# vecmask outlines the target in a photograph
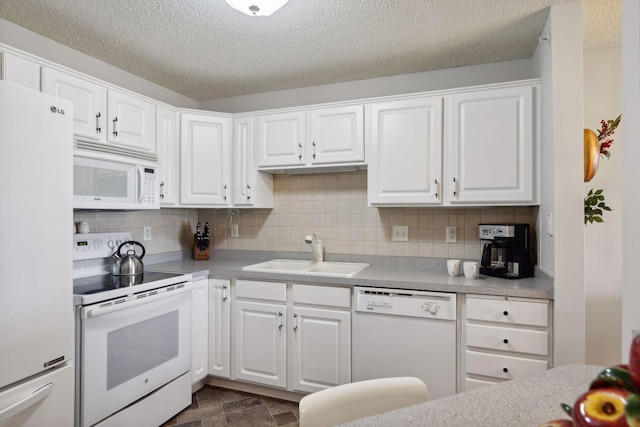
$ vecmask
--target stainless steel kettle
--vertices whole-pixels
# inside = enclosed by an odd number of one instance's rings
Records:
[[[112,268],[112,274],[116,276],[125,276],[142,275],[144,271],[144,266],[142,260],[145,254],[145,249],[143,245],[136,241],[126,241],[121,244],[112,256],[115,261]],[[139,246],[143,250],[140,256],[137,255],[134,249],[128,249],[126,254],[122,256],[121,251],[124,246],[130,244],[134,244]]]

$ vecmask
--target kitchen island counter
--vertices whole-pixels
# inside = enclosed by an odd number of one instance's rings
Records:
[[[423,426],[456,427],[468,426],[481,427],[536,427],[543,423],[556,419],[570,419],[559,405],[563,402],[572,406],[579,396],[588,390],[590,383],[604,367],[589,365],[564,365],[535,375],[481,388],[408,407],[361,419],[343,425],[350,427],[377,427],[398,425],[407,426]]]
[[[446,273],[446,259],[422,259],[406,257],[396,257],[333,255],[326,256],[326,261],[353,262],[367,262],[370,266],[351,277],[334,277],[314,275],[271,273],[243,271],[243,267],[273,259],[307,259],[309,254],[297,253],[251,251],[216,251],[214,256],[209,260],[178,259],[146,264],[148,270],[192,273],[194,278],[208,274],[213,278],[232,279],[236,278],[345,286],[363,286],[426,291],[449,292],[529,298],[553,299],[553,290],[552,279],[537,269],[533,278],[511,280],[482,276],[477,279],[467,279],[462,275],[453,278]]]

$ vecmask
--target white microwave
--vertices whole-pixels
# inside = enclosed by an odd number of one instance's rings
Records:
[[[101,209],[126,210],[159,209],[158,184],[158,165],[131,159],[119,159],[103,157],[99,158],[74,154],[74,184],[73,209]]]

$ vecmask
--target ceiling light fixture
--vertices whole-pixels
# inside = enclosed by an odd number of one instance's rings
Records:
[[[231,7],[241,12],[251,16],[269,16],[286,4],[288,0],[225,0]]]

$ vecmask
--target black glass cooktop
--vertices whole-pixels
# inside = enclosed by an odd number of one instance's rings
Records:
[[[98,293],[122,288],[126,288],[134,286],[177,277],[183,274],[158,272],[146,272],[142,274],[131,276],[115,276],[110,274],[74,279],[73,290],[75,295],[85,295]]]

